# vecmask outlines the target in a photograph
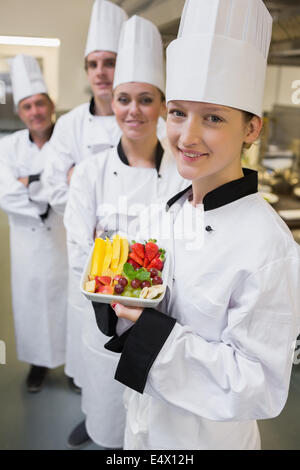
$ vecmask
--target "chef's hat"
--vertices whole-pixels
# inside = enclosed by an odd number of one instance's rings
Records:
[[[122,26],[127,17],[126,12],[121,8],[115,4],[106,0],[95,0],[92,11],[89,28],[87,42],[86,44],[85,57],[87,57],[89,53],[96,51],[108,51],[117,53],[120,34]]]
[[[48,92],[43,76],[38,63],[33,56],[19,54],[9,61],[11,72],[12,87],[13,91],[14,104],[17,107],[20,101],[26,98],[34,95]]]
[[[186,0],[177,39],[170,44],[167,51],[167,101],[178,100],[197,101],[218,104],[243,110],[261,116],[268,53],[272,34],[272,19],[262,0]]]
[[[150,84],[155,86],[164,92],[165,88],[164,69],[163,46],[161,36],[156,26],[150,21],[138,16],[134,16],[124,23],[121,34],[114,78],[114,88],[123,83],[136,82],[141,82]]]

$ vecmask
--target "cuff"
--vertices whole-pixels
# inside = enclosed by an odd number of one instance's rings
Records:
[[[37,175],[29,175],[28,180],[28,187],[32,182],[39,181],[40,181],[40,174],[35,174]]]
[[[124,345],[133,327],[132,327],[127,330],[120,336],[115,335],[109,342],[104,345],[105,349],[106,349],[113,352],[120,353],[123,351]]]
[[[130,333],[124,345],[123,350],[115,375],[115,379],[132,389],[142,394],[146,384],[148,374],[156,358],[170,334],[176,322],[176,320],[153,309],[145,309],[135,325],[130,329]]]
[[[104,304],[100,303],[92,302],[92,305],[95,313],[96,321],[98,327],[101,332],[107,336],[114,336],[116,333],[116,327],[118,319],[112,307],[108,304]]]

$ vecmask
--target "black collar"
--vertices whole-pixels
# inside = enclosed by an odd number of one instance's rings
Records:
[[[159,173],[160,168],[164,152],[164,150],[159,140],[158,140],[155,157],[156,170]],[[120,160],[126,165],[130,166],[128,160],[128,159],[125,153],[120,139],[117,149]]]
[[[51,130],[49,138],[49,141],[52,135],[54,130],[55,124],[53,124]],[[30,132],[29,130],[29,139],[31,143],[34,143],[34,141]]]
[[[90,102],[89,111],[91,115],[95,116],[95,102],[94,97],[92,97]]]
[[[221,186],[208,193],[203,199],[204,211],[214,210],[242,198],[258,192],[258,175],[256,171],[249,169],[243,169],[244,175],[242,178],[232,181]],[[191,185],[168,201],[166,209],[169,210],[173,204],[175,204],[181,197],[192,189],[192,185]]]

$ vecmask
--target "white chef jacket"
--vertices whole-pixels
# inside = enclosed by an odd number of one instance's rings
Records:
[[[79,285],[80,277],[90,251],[94,243],[95,232],[100,235],[105,231],[121,232],[127,229],[128,225],[137,218],[139,211],[149,204],[168,199],[175,192],[187,186],[188,182],[182,179],[177,172],[175,162],[169,151],[161,149],[161,159],[156,169],[129,167],[121,145],[117,148],[111,149],[85,160],[75,169],[71,182],[69,196],[64,219],[67,230],[69,261]],[[124,386],[113,380],[112,371],[117,367],[118,355],[104,349],[104,345],[109,339],[98,330],[93,312],[88,311],[85,316],[83,331],[84,380],[82,389],[83,409],[87,416],[86,422],[87,430],[93,441],[104,447],[117,448],[123,445],[125,414],[122,401]]]
[[[194,216],[202,218],[201,235],[197,232],[193,235],[203,241],[197,248],[186,249],[191,240],[178,239],[173,235],[183,230],[181,213],[189,205],[190,188],[171,200],[161,216],[169,220],[172,235],[167,255],[172,258],[166,297],[157,310],[145,309],[125,340],[115,378],[132,389],[126,392],[127,419],[125,435],[125,449],[259,449],[260,441],[256,420],[272,418],[278,415],[284,407],[288,394],[294,346],[299,330],[300,300],[299,286],[300,278],[300,249],[283,221],[257,191],[257,173],[250,170],[244,170],[244,177],[214,190],[205,197],[202,205],[192,209]],[[122,338],[115,337],[105,346],[113,351]]]
[[[31,364],[53,368],[62,365],[65,359],[66,302],[67,282],[67,254],[64,227],[62,221],[49,206],[39,179],[44,167],[44,149],[47,144],[40,150],[31,139],[28,130],[22,130],[0,139],[0,207],[8,214],[10,229],[11,271],[11,283],[18,359]],[[29,176],[32,181],[27,189],[17,178]],[[43,220],[41,216],[48,212],[48,217]]]
[[[59,214],[63,215],[67,201],[69,188],[67,177],[68,172],[73,166],[78,164],[86,158],[110,148],[117,146],[120,140],[122,134],[114,115],[110,116],[98,116],[94,115],[94,99],[89,103],[82,104],[66,114],[60,117],[56,124],[54,132],[51,139],[47,150],[48,156],[45,171],[43,177],[48,194],[50,204]],[[165,121],[160,117],[158,124],[158,137],[161,139],[165,137],[166,133]]]

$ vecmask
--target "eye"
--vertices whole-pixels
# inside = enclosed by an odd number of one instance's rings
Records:
[[[106,62],[105,66],[109,68],[114,68],[116,63],[116,62],[115,60],[111,60],[111,61]]]
[[[141,99],[141,104],[147,104],[145,105],[153,103],[153,99],[149,97],[145,97]]]
[[[95,62],[88,62],[88,68],[94,69],[97,68],[97,63]]]
[[[183,113],[182,111],[175,109],[170,109],[168,114],[173,116],[176,117],[182,118],[180,117],[185,117],[184,111]]]
[[[129,99],[123,96],[119,97],[118,97],[117,101],[124,105],[128,104],[129,103]]]
[[[206,120],[211,123],[216,124],[220,123],[224,121],[223,119],[215,115],[210,115],[205,117]]]

